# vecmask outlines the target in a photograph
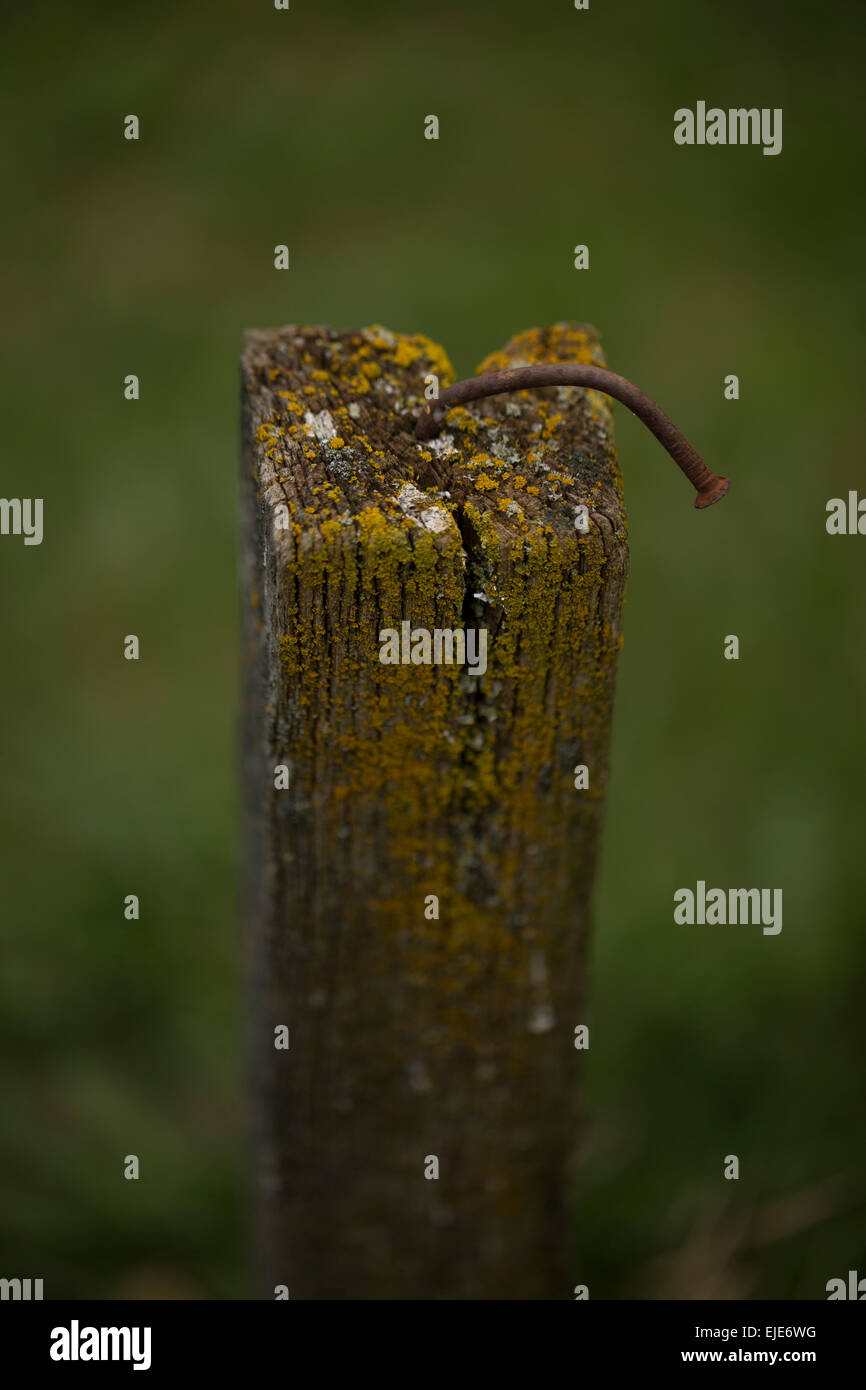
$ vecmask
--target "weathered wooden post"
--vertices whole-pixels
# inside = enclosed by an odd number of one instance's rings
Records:
[[[251,955],[264,1297],[286,1284],[293,1299],[569,1298],[581,1272],[571,1262],[564,1208],[580,1059],[574,1030],[585,1022],[584,977],[591,897],[605,791],[614,676],[628,554],[622,494],[606,397],[575,387],[513,393],[450,412],[441,435],[423,445],[415,440],[412,407],[424,405],[425,379],[454,377],[444,353],[428,340],[375,328],[352,334],[291,327],[247,336],[242,362],[248,939]],[[594,331],[570,324],[521,334],[481,368],[561,360],[604,363]],[[588,507],[588,530],[575,528],[580,505]]]

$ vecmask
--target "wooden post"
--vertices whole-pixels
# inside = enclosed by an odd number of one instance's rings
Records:
[[[574,1144],[579,1061],[574,1029],[587,1022],[584,983],[591,895],[607,777],[607,753],[628,550],[608,399],[577,387],[515,393],[451,411],[439,436],[423,446],[415,441],[412,414],[433,374],[444,387],[455,376],[442,351],[430,341],[375,328],[355,333],[291,327],[247,336],[242,364],[246,687],[245,746],[247,923],[251,962],[263,1297],[285,1284],[292,1299],[568,1299],[581,1276],[566,1224],[567,1171]],[[519,335],[478,370],[554,359],[604,362],[593,330],[562,324]],[[477,637],[474,665],[438,663],[426,664],[424,630],[434,633],[487,630],[485,673]],[[407,639],[416,661],[382,664]]]

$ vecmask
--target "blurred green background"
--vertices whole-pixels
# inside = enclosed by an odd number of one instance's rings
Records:
[[[690,490],[640,423],[616,408],[633,547],[594,954],[586,1135],[574,1204],[575,1277],[596,1297],[823,1297],[827,1279],[866,1267],[863,766],[865,539],[825,534],[825,502],[862,483],[863,227],[862,5],[594,0],[585,14],[559,3],[291,3],[213,3],[38,5],[3,17],[4,264],[3,495],[45,497],[43,546],[1,539],[3,981],[0,1274],[44,1277],[47,1297],[248,1297],[245,1096],[236,900],[238,637],[236,576],[237,366],[242,330],[298,322],[425,332],[445,345],[460,376],[519,330],[567,318],[596,324],[612,365],[656,396],[733,489],[721,507],[694,513]],[[673,891],[700,878],[711,885],[783,887],[784,929],[674,927]],[[784,109],[784,149],[675,147],[673,111],[697,102]],[[122,660],[124,634],[141,636],[141,661]],[[124,1154],[140,1155],[142,1180],[122,1180]],[[124,921],[123,896],[140,894],[142,920]],[[292,270],[274,271],[273,246],[290,245]],[[141,117],[139,143],[121,138],[126,113]],[[590,271],[572,269],[575,243],[589,243]],[[740,662],[722,659],[725,634],[740,635]],[[140,375],[141,401],[123,400],[123,377]],[[739,1183],[721,1179],[727,1153],[741,1159]],[[439,143],[422,138],[427,113],[440,116]],[[727,373],[740,375],[741,400],[723,399]]]

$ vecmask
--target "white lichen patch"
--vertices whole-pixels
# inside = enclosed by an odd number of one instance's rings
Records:
[[[491,444],[490,451],[495,457],[511,466],[516,466],[520,464],[521,460],[519,452],[513,448],[498,441]]]
[[[442,457],[452,453],[457,452],[454,446],[454,435],[446,432],[441,435],[417,444],[417,449],[429,451],[437,457]]]
[[[446,508],[436,505],[430,505],[429,498],[412,483],[407,482],[402,484],[395,500],[398,507],[416,524],[434,533],[440,533],[449,529],[452,524],[452,519]]]
[[[424,494],[412,483],[407,482],[402,484],[396,499],[397,505],[405,512],[409,512],[421,504],[426,503],[427,499]]]
[[[451,523],[450,515],[445,509],[437,506],[428,508],[421,512],[420,517],[421,524],[431,531],[437,533],[448,529]]]
[[[548,1033],[554,1029],[556,1020],[554,1010],[547,1002],[533,1005],[528,1022],[528,1032],[536,1035]]]
[[[376,324],[362,330],[361,335],[367,342],[376,347],[385,348],[393,348],[397,341],[396,335],[391,331],[381,325]]]
[[[309,411],[305,411],[303,425],[308,436],[314,437],[321,443],[326,443],[337,436],[337,428],[329,411],[325,409],[315,414]]]

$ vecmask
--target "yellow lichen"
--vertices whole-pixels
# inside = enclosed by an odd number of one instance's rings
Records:
[[[599,527],[581,536],[562,514],[539,506],[540,487],[525,476],[536,450],[519,470],[471,447],[486,442],[484,415],[461,407],[448,412],[446,425],[459,433],[458,457],[449,460],[467,501],[449,504],[465,528],[467,551],[456,524],[436,535],[403,515],[393,498],[394,480],[385,455],[339,414],[341,435],[329,442],[332,449],[351,444],[387,491],[354,516],[345,517],[341,489],[310,470],[315,494],[294,520],[278,581],[283,677],[273,722],[284,737],[300,802],[312,808],[318,845],[352,845],[356,818],[375,806],[376,844],[347,863],[343,932],[361,931],[399,958],[407,988],[424,988],[425,1020],[441,1009],[430,1050],[471,1044],[476,1029],[466,1001],[487,977],[493,960],[505,993],[529,977],[533,930],[564,912],[563,882],[570,910],[584,901],[592,876],[592,834],[604,789],[613,659],[620,640],[616,617],[603,604],[612,565]],[[426,340],[372,330],[333,343],[333,369],[343,402],[364,395],[380,371],[420,397],[425,373],[451,374],[445,355]],[[477,609],[492,631],[486,675],[472,679],[458,666],[382,665],[378,635],[384,627],[460,628],[466,604],[483,591],[486,605]],[[547,335],[523,334],[509,351],[482,364],[485,371],[524,360],[600,360],[597,345],[585,332],[556,328]],[[594,769],[590,792],[576,793],[570,778],[569,749]],[[428,924],[416,910],[426,892],[442,893],[442,921]],[[553,402],[536,415],[551,436],[564,428],[564,412]],[[316,388],[300,386],[279,400],[295,416]],[[270,422],[256,435],[263,452],[283,447]],[[332,776],[327,803],[316,798],[322,768]],[[562,487],[574,481],[562,470],[547,478]],[[527,410],[534,410],[539,395],[521,392]],[[566,938],[555,937],[550,971]],[[533,900],[524,901],[530,863]],[[304,446],[309,460],[322,454]]]

